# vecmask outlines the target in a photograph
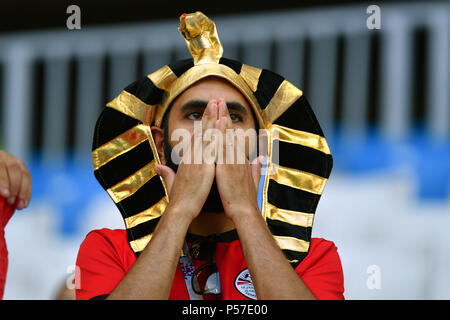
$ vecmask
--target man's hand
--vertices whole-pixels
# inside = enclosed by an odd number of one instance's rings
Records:
[[[31,196],[32,185],[31,176],[28,170],[22,161],[18,158],[2,150],[0,152],[0,196],[4,197],[10,205],[17,203],[17,209],[22,209],[28,206]]]
[[[129,271],[109,296],[108,299],[155,299],[160,300],[169,298],[178,262],[187,231],[193,219],[197,217],[201,210],[211,189],[215,172],[214,163],[215,153],[212,161],[203,161],[199,164],[193,163],[195,153],[209,146],[209,142],[195,143],[191,139],[189,149],[183,149],[182,159],[176,174],[172,169],[165,165],[159,165],[155,167],[155,172],[163,178],[169,195],[169,203],[165,211],[152,234],[152,238]],[[202,119],[202,130],[212,129],[217,118],[217,104],[216,100],[211,100],[205,109]],[[165,144],[171,141],[164,141]]]
[[[250,213],[259,212],[257,200],[258,187],[261,174],[261,170],[264,156],[260,156],[254,159],[250,165],[245,153],[246,149],[242,143],[242,139],[238,139],[232,134],[233,130],[232,122],[225,101],[219,98],[218,109],[219,114],[216,123],[216,128],[220,130],[223,136],[223,161],[216,164],[216,181],[224,209],[227,216],[235,222],[235,218],[245,213]],[[227,155],[227,153],[234,152],[231,156]]]
[[[261,300],[268,299],[273,300],[292,299],[315,299],[315,297],[288,262],[273,237],[259,210],[257,200],[257,192],[264,156],[259,156],[251,164],[247,161],[242,164],[218,163],[216,167],[216,181],[225,211],[228,217],[232,219],[238,233],[241,247],[249,270],[252,277],[253,283],[257,297]],[[232,129],[232,123],[225,103],[219,101],[219,119],[216,124],[223,134],[228,130]],[[245,151],[245,146],[239,143],[238,139],[225,142],[223,153],[233,149],[236,161]],[[274,282],[274,274],[278,276]]]
[[[169,195],[169,206],[173,209],[184,212],[190,215],[192,219],[196,218],[200,212],[209,194],[214,180],[215,170],[215,166],[214,162],[215,156],[215,146],[211,145],[215,141],[194,141],[195,138],[200,139],[204,136],[205,131],[209,129],[213,129],[217,118],[217,100],[210,100],[205,110],[202,119],[202,135],[192,135],[189,148],[192,152],[182,155],[182,160],[178,167],[177,173],[167,166],[163,165],[156,166],[155,172],[163,178]],[[196,155],[202,155],[201,163],[195,163]],[[204,150],[213,150],[212,154],[206,155]]]

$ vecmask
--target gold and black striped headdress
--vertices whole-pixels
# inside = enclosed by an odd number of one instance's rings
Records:
[[[172,101],[189,86],[203,78],[213,76],[224,78],[233,84],[249,101],[261,128],[266,129],[267,135],[268,156],[266,166],[270,173],[265,175],[262,193],[262,214],[281,249],[294,267],[298,265],[308,253],[315,210],[332,168],[332,156],[319,124],[309,104],[300,90],[279,75],[268,70],[256,68],[233,60],[222,57],[222,49],[214,23],[200,12],[181,16],[179,30],[185,38],[193,59],[182,60],[165,66],[128,86],[113,100],[107,104],[96,123],[93,145],[93,163],[95,176],[116,204],[124,219],[130,246],[136,256],[145,248],[169,200],[163,181],[153,170],[159,159],[150,129],[152,125],[160,126],[165,112]],[[272,157],[275,149],[279,151],[278,157]]]

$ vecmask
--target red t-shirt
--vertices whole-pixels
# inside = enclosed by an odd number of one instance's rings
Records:
[[[6,227],[7,223],[13,214],[16,208],[16,204],[12,205],[7,204],[6,199],[0,196],[0,299],[4,298],[3,297],[4,289],[6,278],[8,263],[8,253],[5,240],[4,229]]]
[[[137,259],[129,246],[125,230],[119,230],[102,229],[90,232],[86,237],[80,247],[77,259],[78,274],[75,275],[76,299],[90,299],[107,295],[112,292],[129,270]],[[320,238],[312,238],[310,250],[306,258],[299,264],[295,270],[305,284],[318,299],[344,299],[343,273],[340,259],[336,247],[333,242]],[[216,247],[215,260],[219,270],[223,300],[250,300],[245,294],[246,285],[238,278],[246,273],[247,267],[243,253],[235,230],[223,234],[223,240],[219,240]],[[169,299],[180,300],[189,300],[189,296],[180,264],[178,264]],[[197,268],[206,262],[193,259],[194,267]],[[276,274],[273,279],[276,281]]]

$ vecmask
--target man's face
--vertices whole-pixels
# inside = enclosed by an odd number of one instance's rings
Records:
[[[214,77],[208,77],[196,83],[183,92],[172,104],[164,129],[164,162],[176,172],[177,168],[177,159],[173,159],[172,154],[173,147],[180,141],[172,139],[174,131],[182,129],[189,133],[191,137],[194,133],[194,122],[199,121],[200,122],[206,106],[210,100],[223,98],[228,109],[232,123],[233,129],[242,129],[242,132],[255,132],[255,139],[245,139],[245,153],[247,158],[256,151],[256,128],[255,119],[250,105],[244,96],[235,87],[225,80]],[[223,208],[215,181],[214,181],[211,191],[202,211],[213,212],[223,212]]]

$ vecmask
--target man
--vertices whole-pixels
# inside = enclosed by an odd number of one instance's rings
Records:
[[[8,263],[8,254],[4,234],[4,229],[16,209],[20,210],[25,208],[28,206],[31,196],[31,177],[29,171],[21,160],[5,151],[0,150],[0,299],[3,299],[4,288],[6,279]]]
[[[200,12],[181,16],[181,29],[194,61],[182,61],[163,68],[128,87],[109,104],[98,120],[94,137],[93,156],[95,175],[117,205],[125,221],[126,230],[96,230],[88,234],[80,249],[77,261],[79,272],[76,282],[78,299],[108,298],[113,299],[343,299],[343,280],[341,264],[334,243],[321,239],[310,239],[313,214],[319,198],[331,170],[331,154],[318,124],[301,92],[278,75],[224,58],[214,24]],[[260,144],[249,134],[246,139],[239,139],[239,134],[258,129],[266,129]],[[261,211],[257,198],[262,164],[266,161]],[[258,148],[266,151],[267,157],[256,156]],[[279,150],[279,160],[275,155]]]

